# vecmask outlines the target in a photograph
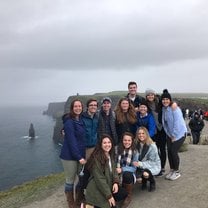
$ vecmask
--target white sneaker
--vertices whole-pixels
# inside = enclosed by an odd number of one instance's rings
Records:
[[[173,170],[169,170],[171,171],[165,176],[165,179],[170,180],[170,178],[172,175],[174,171]]]
[[[174,180],[178,179],[181,175],[179,172],[175,172],[175,170],[170,177],[169,179],[173,181]]]

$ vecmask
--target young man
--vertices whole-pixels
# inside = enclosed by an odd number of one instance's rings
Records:
[[[112,105],[112,101],[110,97],[104,97],[101,102],[101,108],[99,114],[98,131],[98,135],[100,138],[103,134],[107,134],[111,136],[113,140],[114,145],[116,146],[118,142],[118,141],[115,124],[115,113],[112,109],[111,107]]]
[[[138,108],[141,102],[145,100],[145,98],[141,97],[143,96],[137,95],[137,83],[133,81],[130,81],[128,84],[128,93],[126,97],[128,97],[131,101],[134,106],[136,111],[138,111]]]
[[[86,134],[85,135],[86,154],[86,160],[88,160],[94,149],[97,143],[98,137],[97,133],[98,123],[98,114],[97,116],[98,103],[96,99],[92,98],[88,100],[86,104],[87,108],[85,112],[82,113],[82,121],[83,121]],[[84,191],[83,187],[79,184],[80,185],[76,187],[76,203],[77,207],[80,207],[82,202],[83,202],[85,197],[84,195]]]
[[[98,114],[97,116],[98,103],[96,99],[91,98],[91,99],[88,100],[86,106],[87,104],[87,109],[86,111],[82,113],[82,119],[84,123],[84,125],[86,132],[86,158],[87,160],[94,149],[97,142],[98,137],[97,133],[98,123]]]

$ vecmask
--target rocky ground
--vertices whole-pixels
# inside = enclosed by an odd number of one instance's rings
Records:
[[[144,207],[153,208],[208,208],[207,193],[208,181],[207,179],[208,167],[207,163],[208,159],[208,145],[196,145],[188,144],[188,151],[180,153],[181,163],[181,177],[175,181],[164,180],[164,177],[157,177],[156,179],[157,187],[155,192],[141,191],[140,184],[136,184],[134,188],[133,195],[133,199],[129,207],[130,208]],[[54,194],[45,199],[41,201],[36,201],[22,208],[67,208],[67,207],[63,190],[63,186],[54,191]],[[208,124],[206,121],[206,126],[204,130],[203,129],[203,134],[208,134]],[[168,172],[168,163],[166,169]]]

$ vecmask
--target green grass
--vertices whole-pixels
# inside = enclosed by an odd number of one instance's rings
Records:
[[[41,177],[29,182],[27,182],[19,186],[14,187],[11,189],[1,192],[0,193],[0,208],[18,208],[34,201],[41,200],[52,194],[61,184],[64,184],[64,175],[63,173],[60,173],[56,174],[52,174],[47,176]]]

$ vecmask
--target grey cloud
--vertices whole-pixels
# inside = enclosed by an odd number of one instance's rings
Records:
[[[183,60],[203,58],[207,58],[208,54],[208,28],[205,21],[208,15],[205,11],[207,7],[206,1],[184,1],[183,3],[167,1],[167,3],[150,1],[150,4],[139,1],[118,6],[109,1],[100,4],[95,1],[85,3],[69,1],[64,1],[54,7],[50,1],[37,1],[30,3],[33,1],[19,1],[24,3],[22,8],[19,2],[13,5],[9,12],[7,23],[1,31],[4,41],[0,50],[0,68],[18,68],[59,69],[112,69],[141,68],[142,66],[161,65]],[[1,14],[5,19],[6,13]]]

